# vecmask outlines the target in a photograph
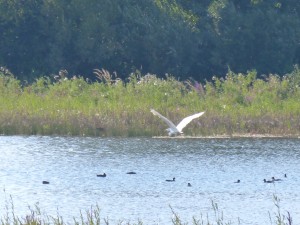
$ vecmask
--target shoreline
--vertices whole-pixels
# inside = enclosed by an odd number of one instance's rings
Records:
[[[251,138],[271,138],[273,139],[278,138],[295,139],[299,139],[300,137],[300,135],[280,135],[262,134],[234,134],[230,135],[218,135],[200,136],[178,136],[174,137],[164,136],[152,136],[152,138],[157,139],[226,139]]]
[[[249,133],[245,134],[241,134],[235,133],[237,134],[225,135],[227,134],[221,135],[214,135],[200,136],[196,136],[184,135],[171,137],[166,135],[164,136],[125,136],[120,135],[113,136],[115,135],[109,136],[111,135],[105,136],[100,136],[78,135],[71,135],[65,134],[67,135],[57,134],[48,135],[32,134],[0,134],[0,137],[9,137],[18,136],[23,137],[21,136],[28,137],[72,137],[103,138],[142,138],[163,139],[237,139],[241,138],[258,139],[277,139],[275,138],[282,139],[300,139],[300,134],[298,135],[288,134],[290,135],[284,135],[262,134],[251,134]]]

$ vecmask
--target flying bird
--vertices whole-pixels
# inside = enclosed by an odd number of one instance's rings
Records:
[[[168,135],[170,136],[174,136],[179,134],[183,134],[182,130],[183,130],[184,127],[194,119],[199,117],[203,115],[206,112],[201,112],[187,117],[182,120],[177,126],[171,121],[153,109],[149,110],[155,115],[162,119],[169,127],[170,128],[166,129],[168,131]]]

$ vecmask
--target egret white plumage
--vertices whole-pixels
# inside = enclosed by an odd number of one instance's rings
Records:
[[[179,134],[183,134],[182,130],[183,130],[184,127],[194,119],[195,119],[201,116],[205,113],[205,111],[189,116],[183,119],[177,126],[171,121],[153,109],[149,110],[155,115],[162,119],[169,127],[170,128],[166,129],[168,132],[169,136],[174,136]]]

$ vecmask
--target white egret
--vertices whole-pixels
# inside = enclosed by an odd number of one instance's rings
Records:
[[[206,111],[202,112],[184,118],[176,127],[174,123],[153,109],[149,110],[155,115],[162,119],[169,127],[170,128],[166,129],[168,132],[169,136],[174,136],[179,134],[183,134],[182,129],[189,123],[194,119],[199,117],[203,115],[205,112]]]

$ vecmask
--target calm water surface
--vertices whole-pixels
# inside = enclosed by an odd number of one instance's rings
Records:
[[[146,224],[172,224],[172,209],[177,213],[183,221],[191,223],[193,217],[198,218],[209,216],[211,222],[216,222],[212,208],[212,201],[218,204],[219,210],[224,213],[224,221],[238,224],[238,220],[243,224],[271,224],[269,214],[275,219],[276,208],[273,199],[274,194],[281,199],[280,204],[282,213],[291,212],[294,224],[300,224],[300,181],[299,177],[300,161],[300,140],[296,139],[186,139],[116,138],[40,137],[17,137],[0,137],[0,182],[1,186],[0,197],[1,217],[6,211],[6,200],[11,194],[16,213],[22,216],[29,212],[28,207],[38,203],[41,210],[49,215],[56,215],[57,211],[66,220],[72,221],[73,216],[79,218],[80,210],[84,211],[95,205],[100,206],[102,218],[108,218],[112,224],[123,221],[135,223],[140,219]],[[263,182],[263,178],[270,179],[273,175],[284,180],[273,184],[267,184]],[[95,175],[106,172],[107,178],[100,178]],[[127,171],[136,171],[137,175],[126,175]],[[164,180],[176,177],[176,182],[168,182]],[[43,180],[49,181],[50,185],[42,185]],[[242,180],[240,184],[233,183],[238,179]],[[193,187],[186,186],[189,181]],[[286,173],[288,178],[282,177]]]

